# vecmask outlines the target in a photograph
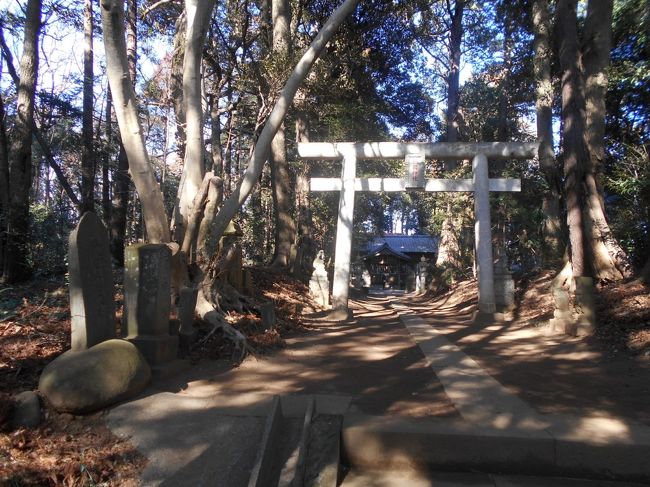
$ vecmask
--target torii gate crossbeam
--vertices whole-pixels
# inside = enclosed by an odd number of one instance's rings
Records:
[[[408,190],[405,180],[397,178],[356,178],[356,159],[393,159],[416,155],[437,159],[472,159],[473,179],[427,179],[420,189],[431,192],[451,191],[474,192],[475,206],[475,242],[479,291],[479,312],[485,316],[491,316],[495,311],[489,196],[489,191],[521,191],[520,179],[489,179],[487,158],[504,158],[529,159],[536,156],[539,144],[527,142],[459,143],[411,143],[373,142],[369,143],[298,143],[298,153],[302,158],[323,159],[343,159],[341,178],[311,178],[310,187],[311,191],[340,191],[339,209],[336,240],[332,308],[332,316],[336,319],[345,319],[348,314],[349,273],[352,241],[352,227],[354,208],[354,196],[356,191],[379,191],[398,192]]]

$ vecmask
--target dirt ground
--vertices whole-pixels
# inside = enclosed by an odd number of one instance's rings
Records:
[[[518,282],[518,307],[511,320],[487,327],[474,325],[469,320],[477,299],[475,282],[460,283],[445,295],[408,298],[413,309],[427,316],[454,342],[483,365],[495,378],[544,413],[587,411],[591,414],[614,414],[650,424],[650,292],[647,286],[632,282],[606,286],[598,292],[598,324],[595,336],[583,339],[546,335],[547,324],[552,315],[552,301],[548,290],[552,274],[539,274]],[[306,286],[283,275],[253,269],[257,298],[274,301],[279,325],[275,330],[263,331],[257,316],[250,314],[232,314],[227,318],[247,335],[257,353],[240,365],[241,373],[253,362],[267,357],[283,364],[287,381],[298,392],[337,392],[359,396],[356,407],[370,414],[390,414],[455,416],[456,412],[437,382],[428,372],[416,347],[395,347],[391,342],[405,340],[393,314],[381,303],[364,302],[365,310],[358,315],[353,343],[341,343],[334,326],[303,318],[312,311]],[[0,485],[133,485],[146,461],[127,442],[117,439],[104,427],[101,414],[79,417],[57,414],[46,408],[44,422],[37,428],[8,431],[5,421],[11,406],[11,396],[23,390],[35,390],[43,367],[70,346],[70,322],[67,291],[63,280],[33,282],[23,287],[0,289],[0,430]],[[233,368],[230,344],[217,334],[209,336],[205,328],[200,328],[201,340],[191,355],[197,371],[216,358],[225,388]],[[383,383],[381,379],[397,368],[409,373],[409,380],[403,384]],[[116,327],[121,316],[122,297],[118,287]],[[326,361],[332,367],[325,381],[319,373]],[[307,358],[305,368],[297,370],[294,362]],[[323,355],[332,343],[335,354]]]
[[[60,415],[44,404],[43,423],[36,428],[9,429],[7,422],[13,406],[12,396],[22,391],[36,390],[41,372],[48,363],[70,348],[70,320],[68,291],[63,279],[31,281],[23,286],[0,288],[0,485],[76,486],[87,485],[128,486],[135,485],[146,460],[126,441],[116,438],[104,425],[101,413],[87,416]],[[254,300],[274,301],[278,326],[272,330],[263,330],[259,317],[249,313],[230,313],[226,318],[247,336],[258,357],[285,347],[283,335],[302,328],[301,312],[312,311],[305,285],[277,274],[259,269],[252,269],[256,286]],[[218,359],[229,369],[237,365],[231,362],[232,344],[219,333],[210,335],[207,327],[198,322],[200,340],[190,355],[193,363]],[[116,275],[116,328],[119,332],[123,298],[119,284],[122,276]]]
[[[482,365],[493,377],[543,413],[562,413],[600,415],[613,415],[634,420],[650,425],[650,301],[650,288],[637,282],[610,284],[599,289],[597,295],[598,320],[595,334],[587,338],[577,338],[549,333],[548,320],[553,316],[553,301],[548,291],[553,275],[546,273],[528,278],[525,282],[518,283],[517,310],[503,322],[489,326],[473,324],[470,316],[476,307],[476,281],[462,283],[443,295],[410,298],[411,307],[431,321],[449,339]]]

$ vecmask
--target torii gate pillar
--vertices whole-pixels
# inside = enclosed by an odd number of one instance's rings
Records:
[[[353,219],[355,198],[356,154],[354,150],[343,151],[343,161],[341,175],[342,188],[340,194],[335,249],[335,261],[332,294],[332,311],[329,317],[336,320],[348,319],[348,303],[353,223]]]

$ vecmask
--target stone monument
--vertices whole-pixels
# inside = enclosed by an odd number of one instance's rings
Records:
[[[86,212],[81,218],[77,226],[70,234],[68,256],[71,323],[71,350],[76,351],[84,350],[102,342],[116,337],[114,293],[108,233],[98,216],[93,212]]]
[[[314,269],[310,281],[309,287],[311,296],[316,303],[317,304],[324,309],[329,307],[329,282],[324,260],[324,251],[320,249],[313,263],[313,267]]]
[[[124,294],[125,302],[125,316],[123,328],[126,338],[138,348],[152,367],[176,360],[178,345],[178,336],[171,336],[169,332],[171,260],[171,251],[166,244],[137,244],[126,247],[125,260]]]
[[[179,323],[178,331],[180,356],[183,357],[187,356],[198,335],[198,331],[194,326],[195,309],[198,295],[198,288],[190,287],[182,287],[179,292],[177,311]]]
[[[514,281],[510,271],[507,256],[503,249],[499,247],[497,260],[494,266],[494,281],[495,305],[502,311],[508,311],[513,309],[515,305],[514,297],[515,291]]]

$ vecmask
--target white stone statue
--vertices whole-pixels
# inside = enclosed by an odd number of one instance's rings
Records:
[[[314,269],[309,283],[310,293],[316,303],[323,308],[327,308],[329,305],[329,282],[327,272],[325,268],[325,255],[323,250],[319,250],[317,255],[313,262],[313,267]]]
[[[371,276],[368,270],[369,269],[364,269],[362,273],[362,277],[363,287],[368,287],[368,289],[371,285]]]

